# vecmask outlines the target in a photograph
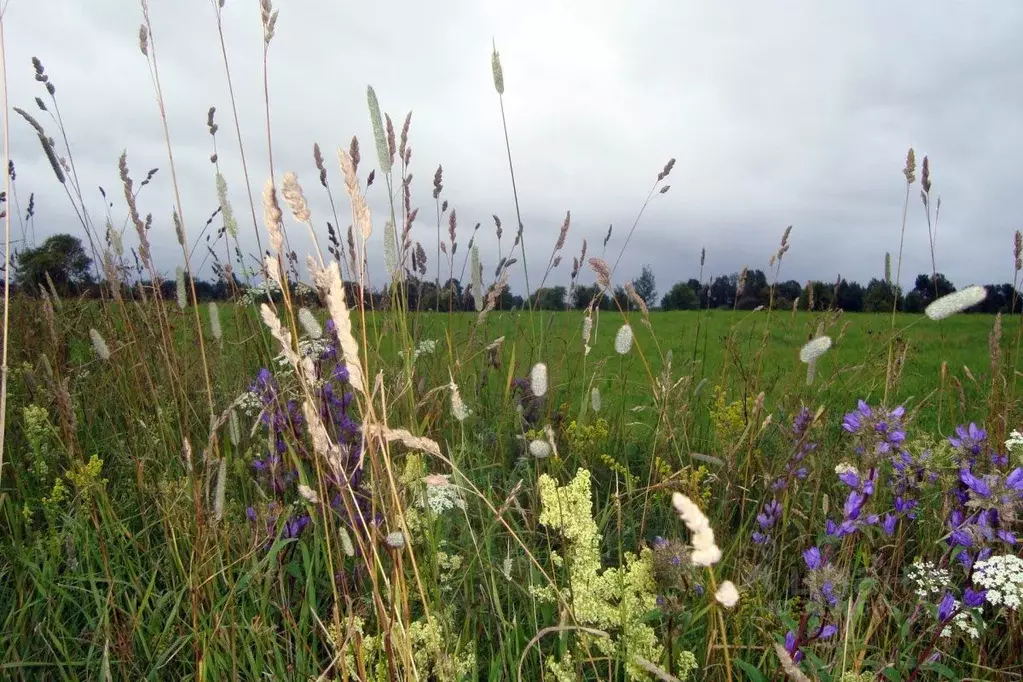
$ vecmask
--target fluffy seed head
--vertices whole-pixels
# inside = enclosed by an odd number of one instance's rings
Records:
[[[925,313],[931,320],[941,320],[981,303],[987,297],[987,291],[984,286],[974,285],[939,298],[926,307]]]
[[[222,330],[220,318],[219,309],[216,302],[210,302],[208,306],[208,312],[211,336],[219,342],[222,338]]]
[[[402,549],[405,545],[405,536],[400,532],[392,532],[387,535],[385,539],[387,546],[393,549]]]
[[[733,608],[739,600],[739,593],[734,584],[730,581],[726,580],[719,587],[715,594],[715,599],[726,608]]]
[[[307,502],[314,505],[319,505],[320,500],[316,492],[311,487],[299,483],[298,488],[299,495]]]
[[[802,362],[807,363],[814,361],[823,355],[832,345],[832,341],[830,337],[826,336],[819,336],[806,343],[801,349],[799,353],[799,357]]]
[[[545,363],[539,362],[533,366],[530,375],[530,386],[533,393],[538,397],[545,395],[548,389],[548,370]]]
[[[591,316],[587,314],[587,317],[583,319],[582,334],[582,339],[584,344],[589,344],[591,336],[593,321]]]
[[[631,349],[633,342],[633,332],[630,325],[624,324],[618,331],[616,335],[614,344],[616,352],[621,355],[627,354]]]
[[[176,270],[176,294],[177,304],[180,309],[184,310],[187,305],[186,286],[184,270],[179,266]]]
[[[552,451],[550,445],[546,440],[540,439],[536,439],[529,442],[529,451],[531,456],[537,459],[543,459],[549,457]]]
[[[600,411],[602,404],[601,394],[598,387],[593,387],[591,390],[591,408],[595,413]]]
[[[300,307],[298,315],[300,324],[308,336],[313,339],[320,339],[322,336],[322,328],[312,312],[308,308]]]
[[[90,328],[90,335],[94,351],[101,360],[108,361],[111,354],[109,348],[100,333],[94,328]]]

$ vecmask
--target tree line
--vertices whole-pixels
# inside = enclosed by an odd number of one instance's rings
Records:
[[[811,281],[804,285],[792,279],[771,285],[762,269],[718,276],[706,282],[693,278],[675,283],[659,300],[661,310],[731,309],[750,310],[761,308],[789,309],[796,303],[801,310],[841,309],[848,312],[890,312],[894,307],[903,312],[920,313],[934,300],[957,290],[943,273],[917,275],[912,289],[905,291],[886,278],[872,278],[866,285],[840,278],[837,282]],[[40,246],[19,252],[15,259],[17,267],[12,283],[14,289],[33,293],[44,287],[62,296],[100,297],[106,284],[92,277],[92,261],[79,239],[67,234],[50,235]],[[531,293],[529,302],[505,288],[496,299],[496,310],[519,309],[530,305],[541,310],[583,309],[592,306],[605,310],[638,308],[640,300],[650,309],[658,306],[656,279],[648,264],[631,283],[632,295],[623,285],[606,292],[599,285],[542,287]],[[409,275],[401,289],[407,310],[475,311],[476,305],[469,287],[452,277],[439,288],[435,282]],[[232,273],[218,267],[216,280],[193,279],[198,301],[224,301],[243,296],[249,299],[274,298],[280,294],[264,287],[247,287]],[[996,313],[1023,313],[1023,297],[1013,283],[987,284],[988,297],[971,312]],[[385,290],[362,289],[354,282],[345,282],[350,305],[356,305],[361,294],[365,306],[381,310],[392,303],[392,294]],[[149,291],[158,286],[164,299],[175,299],[177,284],[173,279],[155,283],[142,279],[137,283]],[[293,290],[313,304],[316,294],[294,282]],[[139,296],[138,288],[124,288],[124,296]]]

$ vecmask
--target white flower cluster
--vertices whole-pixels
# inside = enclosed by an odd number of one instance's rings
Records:
[[[239,396],[237,400],[236,405],[244,414],[251,417],[259,413],[262,408],[262,401],[257,393],[250,391],[246,391]]]
[[[239,302],[244,305],[252,305],[266,301],[275,293],[280,292],[280,288],[273,279],[268,279],[263,282],[246,288],[244,294],[239,298]],[[290,284],[292,294],[302,296],[314,293],[310,287],[300,282]]]
[[[1005,442],[1006,449],[1017,456],[1023,463],[1023,433],[1017,430],[1013,430]]]
[[[986,589],[986,601],[995,606],[1003,606],[1014,611],[1019,609],[1023,601],[1023,559],[1009,554],[990,557],[975,564],[974,581]]]
[[[917,596],[924,600],[930,597],[940,597],[951,583],[951,577],[948,571],[937,567],[933,562],[916,559],[907,571],[907,576],[914,585]]]
[[[437,341],[433,339],[423,339],[414,350],[413,355],[413,363],[420,357],[424,355],[431,355],[436,351]]]
[[[847,462],[843,461],[836,465],[834,470],[836,474],[841,475],[847,473],[859,474],[855,466]]]
[[[439,514],[454,508],[465,510],[465,502],[458,488],[451,483],[449,475],[432,474],[423,478],[426,485],[425,506],[435,514]]]
[[[979,638],[979,632],[975,624],[972,614],[977,609],[966,609],[957,613],[948,624],[942,629],[941,636],[947,638],[952,636],[954,630],[958,631],[969,636],[970,638],[975,639]],[[961,603],[957,600],[953,600],[955,609],[959,609]]]

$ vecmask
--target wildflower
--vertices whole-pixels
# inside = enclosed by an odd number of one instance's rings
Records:
[[[401,531],[389,533],[385,538],[385,544],[390,548],[399,550],[404,548],[406,542],[404,534]]]
[[[972,307],[982,302],[987,296],[986,288],[978,285],[974,285],[962,290],[940,297],[928,305],[925,309],[925,314],[932,320],[941,320]]]
[[[323,336],[323,331],[319,323],[311,311],[307,308],[301,307],[298,314],[299,321],[307,336],[312,339],[319,339]]]
[[[832,345],[832,341],[830,337],[826,336],[820,336],[810,341],[801,348],[799,355],[801,362],[805,363],[809,363],[816,360],[824,354]]]
[[[956,601],[950,592],[945,592],[938,608],[938,617],[940,622],[944,623],[950,620],[956,609]]]
[[[985,588],[984,599],[989,603],[995,606],[1003,606],[1016,612],[1023,604],[1023,559],[1010,554],[1004,554],[977,561],[974,567],[973,581]]]
[[[425,505],[435,514],[440,514],[453,508],[465,509],[465,503],[458,488],[450,482],[450,476],[439,474],[431,474],[422,479],[426,485]]]
[[[111,354],[109,348],[100,333],[94,328],[90,328],[90,335],[94,351],[99,358],[104,361],[109,361]]]
[[[715,594],[715,599],[726,608],[733,608],[739,599],[739,593],[734,584],[730,581],[726,580],[719,587]]]
[[[907,576],[914,585],[916,595],[923,600],[941,593],[952,583],[950,573],[945,569],[937,567],[933,562],[916,559],[907,571]]]
[[[804,561],[808,569],[813,570],[818,570],[823,564],[822,554],[819,548],[815,546],[803,551],[803,555]]]
[[[545,395],[548,389],[548,371],[545,363],[539,362],[533,366],[530,375],[530,385],[534,395],[538,397]]]
[[[619,355],[625,355],[630,351],[633,341],[633,332],[630,325],[626,324],[619,329],[616,335],[614,344],[615,350]]]
[[[781,515],[781,506],[777,499],[773,498],[770,502],[764,504],[762,511],[756,516],[756,520],[759,526],[759,530],[753,532],[752,537],[755,544],[764,544],[770,541],[770,536],[768,532],[777,522]]]
[[[979,428],[976,424],[971,422],[968,426],[962,425],[958,425],[955,430],[957,435],[948,437],[949,444],[956,448],[970,453],[975,456],[979,454],[982,446],[987,436],[986,432],[983,428]]]

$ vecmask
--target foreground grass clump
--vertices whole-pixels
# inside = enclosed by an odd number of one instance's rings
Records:
[[[135,186],[125,153],[120,157],[124,223],[136,229],[135,260],[114,220],[97,236],[68,153],[67,171],[55,157],[52,138],[36,131],[98,252],[100,300],[84,300],[50,283],[14,295],[6,309],[6,434],[0,466],[0,667],[10,679],[626,680],[1019,678],[1023,589],[1023,434],[1019,383],[1020,317],[959,315],[985,296],[975,288],[937,299],[924,315],[885,314],[848,316],[833,308],[653,313],[628,281],[614,311],[597,305],[617,287],[613,265],[580,249],[570,279],[572,287],[594,274],[595,298],[580,311],[540,312],[529,290],[524,227],[508,243],[495,219],[500,263],[487,284],[476,244],[455,276],[458,220],[444,198],[441,168],[432,180],[438,238],[432,306],[419,305],[430,271],[412,203],[408,117],[398,133],[371,88],[367,94],[378,168],[367,171],[357,138],[336,153],[353,229],[343,236],[331,225],[323,254],[308,201],[295,173],[274,174],[261,193],[263,222],[252,221],[263,261],[246,262],[220,168],[215,172],[223,227],[208,241],[227,304],[200,305],[190,259],[201,237],[190,238],[180,200],[173,221],[184,265],[165,283],[152,257],[139,194],[155,172]],[[387,290],[369,292],[370,192],[385,192],[391,215],[384,228]],[[286,245],[288,228],[310,231],[317,247],[302,271]],[[541,289],[559,265],[571,225],[568,215],[540,272]],[[510,267],[521,266],[528,293],[523,308],[505,306]],[[149,11],[139,38],[163,110]],[[318,144],[313,158],[333,213],[338,210]],[[666,192],[673,159],[660,171],[643,205]],[[265,47],[273,40],[277,13],[261,2]],[[777,281],[790,232],[771,261]],[[905,172],[907,198],[916,178],[912,151]],[[504,97],[504,75],[494,52],[495,89]],[[1017,237],[1016,274],[1022,269],[1023,238]],[[459,295],[476,311],[454,313]],[[37,59],[37,80],[55,90]],[[923,203],[931,220],[926,165]],[[898,293],[899,271],[883,285]]]

